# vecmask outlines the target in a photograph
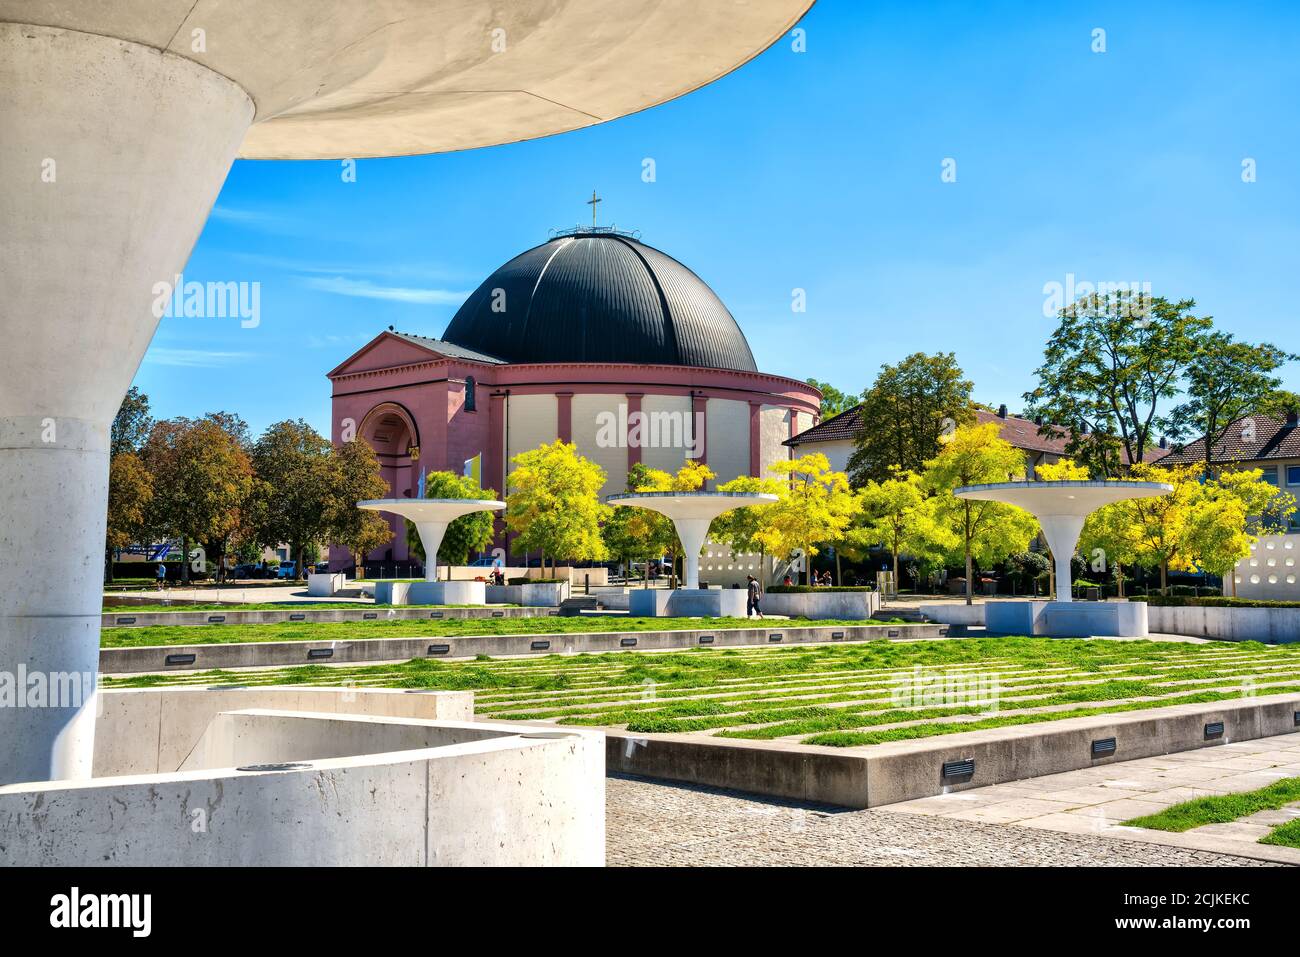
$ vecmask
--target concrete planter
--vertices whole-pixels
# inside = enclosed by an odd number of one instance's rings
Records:
[[[1160,633],[1239,641],[1258,641],[1268,643],[1291,643],[1300,641],[1300,608],[1188,606],[1171,606],[1149,605],[1148,619],[1151,630]]]
[[[481,605],[486,603],[485,583],[476,581],[416,582],[380,581],[375,585],[375,600],[377,604],[405,605],[412,604],[455,605]]]
[[[629,611],[633,617],[746,617],[746,591],[741,589],[635,589],[629,592]]]
[[[519,585],[486,585],[486,602],[496,604],[510,604],[528,607],[557,607],[570,593],[570,586],[568,582],[534,583]]]
[[[766,592],[759,603],[763,612],[812,619],[862,620],[870,618],[880,608],[880,593],[873,591],[839,591],[828,589],[823,591],[791,593],[781,592]]]
[[[341,573],[332,573],[322,574],[310,573],[308,577],[308,596],[313,597],[332,597],[346,587],[346,576]]]
[[[95,778],[19,784],[0,789],[0,817],[8,823],[4,865],[112,866],[601,866],[604,862],[604,745],[601,733],[471,721],[471,695],[464,693],[290,688],[101,691],[103,709],[94,757]],[[204,811],[205,828],[193,828],[196,809]]]

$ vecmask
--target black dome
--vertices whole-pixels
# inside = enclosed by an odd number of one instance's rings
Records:
[[[554,238],[515,257],[491,274],[458,310],[441,339],[515,363],[596,362],[659,364],[758,371],[744,335],[725,305],[701,279],[672,257],[620,233],[581,233]]]

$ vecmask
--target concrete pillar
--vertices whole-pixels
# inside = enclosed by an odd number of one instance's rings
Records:
[[[438,570],[437,555],[448,525],[446,521],[422,521],[415,523],[425,555],[425,580],[433,582],[438,580]]]
[[[1086,516],[1082,515],[1038,515],[1040,526],[1055,561],[1056,591],[1056,601],[1072,602],[1072,584],[1071,563]]]
[[[73,31],[0,22],[0,341],[4,354],[0,400],[0,697],[8,687],[24,703],[36,704],[35,687],[53,681],[61,690],[38,707],[0,706],[0,784],[90,776],[94,728],[94,698],[67,693],[75,686],[93,688],[97,668],[107,490],[109,426],[157,325],[158,288],[182,270],[254,114],[254,104],[234,82],[191,61],[134,43]],[[27,687],[13,686],[21,674]]]
[[[700,555],[712,521],[711,517],[704,518],[684,518],[674,519],[674,524],[683,549],[685,560],[685,571],[682,588],[697,589],[699,585],[699,567]]]

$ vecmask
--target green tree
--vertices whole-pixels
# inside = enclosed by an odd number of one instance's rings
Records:
[[[1187,370],[1185,392],[1187,400],[1176,408],[1172,416],[1175,433],[1205,436],[1205,475],[1213,474],[1212,459],[1213,449],[1234,423],[1251,414],[1273,396],[1281,381],[1273,372],[1298,357],[1267,343],[1254,344],[1236,341],[1230,333],[1214,332],[1201,337],[1199,347]]]
[[[147,525],[163,536],[180,538],[183,552],[182,580],[190,580],[190,542],[199,542],[215,552],[207,555],[220,569],[222,544],[240,522],[240,514],[254,482],[250,458],[236,437],[211,418],[196,420],[179,418],[155,423],[140,455],[152,479],[153,495],[149,503]]]
[[[414,523],[406,520],[406,539],[411,552],[427,563],[440,559],[449,566],[467,563],[471,554],[484,549],[491,543],[494,532],[494,513],[486,510],[463,515],[449,523],[436,556],[427,556]],[[495,489],[483,489],[473,478],[448,471],[428,472],[425,477],[425,499],[470,499],[495,500],[497,494]]]
[[[110,428],[110,456],[115,456],[126,452],[139,453],[153,426],[154,422],[150,415],[149,397],[133,385],[127,392]]]
[[[829,384],[809,377],[805,382],[822,392],[822,401],[820,407],[820,414],[823,419],[828,419],[852,407],[858,402],[858,396],[850,393],[846,393]]]
[[[387,521],[377,512],[356,507],[356,502],[383,498],[387,492],[387,484],[381,475],[379,462],[373,450],[365,441],[354,439],[334,448],[332,454],[336,484],[333,497],[333,513],[330,517],[331,539],[349,550],[354,559],[358,578],[364,577],[365,557],[369,552],[386,544],[394,537]]]
[[[840,540],[861,506],[844,473],[832,470],[826,455],[812,452],[797,459],[776,461],[769,468],[780,485],[778,501],[761,509],[761,526],[754,536],[767,552],[786,560],[802,554],[807,571],[811,572],[813,556],[819,553],[819,545]]]
[[[1037,522],[1024,510],[1004,503],[957,498],[953,493],[960,486],[1011,481],[1024,476],[1024,458],[1021,452],[999,437],[999,426],[995,423],[957,429],[934,458],[928,461],[922,474],[922,484],[935,498],[935,519],[951,532],[957,543],[956,551],[964,560],[967,604],[972,604],[974,562],[987,566],[1003,560],[1009,555],[1025,551],[1038,531]]]
[[[1193,316],[1194,300],[1174,301],[1126,292],[1109,292],[1084,296],[1060,311],[1058,325],[1047,344],[1042,365],[1036,370],[1039,386],[1023,395],[1029,407],[1025,415],[1058,424],[1043,426],[1044,433],[1053,437],[1069,436],[1066,453],[1088,467],[1094,476],[1117,476],[1126,463],[1138,463],[1160,434],[1178,435],[1178,423],[1166,405],[1178,395],[1184,377],[1192,365],[1212,324],[1211,318]]]
[[[975,421],[971,401],[972,383],[965,378],[952,353],[930,355],[915,353],[893,366],[883,365],[874,383],[863,395],[861,418],[863,426],[855,441],[856,446],[847,466],[855,487],[870,481],[887,481],[895,468],[919,473],[926,462],[938,452],[941,438],[958,427]]]
[[[1274,388],[1261,398],[1254,411],[1259,414],[1283,418],[1289,413],[1300,411],[1300,394],[1281,388]]]
[[[142,539],[146,533],[149,507],[153,497],[152,481],[144,463],[134,452],[124,451],[112,456],[110,460],[109,488],[106,533],[105,566],[105,581],[113,581],[113,556],[116,551]]]
[[[295,578],[302,578],[306,545],[327,540],[331,531],[331,522],[337,513],[334,497],[336,485],[331,443],[300,419],[272,424],[254,443],[252,456],[255,469],[266,495],[258,510],[258,537],[263,545],[273,546],[280,542],[286,542],[296,563]]]
[[[571,560],[602,560],[607,554],[600,527],[609,516],[610,508],[601,503],[598,496],[607,476],[600,466],[578,454],[575,444],[558,440],[512,457],[511,462],[515,467],[508,479],[506,527],[516,535],[515,546],[526,550],[539,549],[544,567],[548,555],[554,571],[556,558]]]

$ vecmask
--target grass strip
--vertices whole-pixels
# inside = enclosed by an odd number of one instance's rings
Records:
[[[1206,825],[1231,822],[1263,810],[1275,810],[1300,799],[1300,776],[1279,780],[1265,787],[1252,791],[1233,794],[1208,796],[1173,805],[1157,813],[1128,820],[1122,823],[1127,826],[1174,832],[1183,832]]]

